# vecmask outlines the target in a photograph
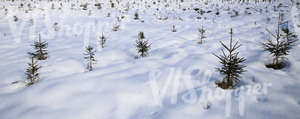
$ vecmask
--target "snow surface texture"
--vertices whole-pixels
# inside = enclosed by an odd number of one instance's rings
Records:
[[[151,119],[221,119],[225,118],[232,119],[240,118],[247,119],[300,119],[300,80],[299,76],[300,70],[300,46],[299,41],[288,57],[290,66],[282,70],[267,69],[264,64],[271,59],[268,53],[263,51],[260,43],[271,37],[264,29],[268,28],[273,32],[276,27],[278,12],[284,13],[284,19],[289,22],[290,27],[300,36],[300,6],[285,0],[272,3],[248,4],[241,4],[228,2],[224,3],[213,2],[206,4],[202,2],[186,2],[178,4],[174,2],[166,7],[166,3],[160,3],[155,5],[151,2],[135,0],[135,5],[132,0],[123,1],[119,4],[115,3],[115,8],[110,8],[108,1],[103,2],[101,11],[97,9],[92,1],[83,1],[59,2],[51,2],[43,1],[37,2],[1,2],[0,16],[0,63],[0,119]],[[223,77],[214,70],[219,64],[217,58],[212,53],[221,54],[220,40],[228,45],[230,28],[233,28],[233,39],[239,41],[243,46],[239,49],[240,55],[246,58],[247,71],[243,74],[240,88],[232,91],[224,91],[216,87],[215,82]],[[32,44],[36,40],[39,32],[42,36],[42,40],[48,42],[49,58],[45,61],[40,61],[41,69],[41,78],[39,82],[29,87],[25,87],[25,70],[29,61],[27,52],[33,51]],[[135,59],[136,54],[135,41],[140,30],[144,32],[146,37],[152,44],[148,57]],[[96,58],[97,62],[92,72],[86,72],[86,63],[83,58],[84,47],[89,44],[97,48]],[[203,26],[206,30],[206,38],[203,44],[199,44],[198,28]],[[108,37],[106,47],[102,49],[99,45],[99,37],[102,32]],[[203,8],[206,12],[211,11],[202,15],[196,12],[193,8]],[[86,2],[90,3],[87,10],[83,10],[78,6]],[[111,30],[115,24],[120,24],[120,30],[115,32]],[[134,14],[137,10],[141,19],[134,20]],[[117,22],[116,17],[124,16],[121,22]],[[211,90],[214,96],[210,96],[204,92]],[[172,25],[176,25],[177,32],[172,32]],[[163,89],[170,80],[170,85],[167,90]],[[239,12],[239,16],[234,16],[234,10]],[[156,99],[162,97],[161,105]],[[18,20],[14,22],[13,16],[17,16]],[[20,3],[24,3],[24,7],[20,8]],[[128,12],[124,12],[125,8],[130,8]],[[31,3],[31,8],[28,7],[27,3]],[[54,9],[50,9],[54,3]],[[214,14],[219,11],[219,15]]]

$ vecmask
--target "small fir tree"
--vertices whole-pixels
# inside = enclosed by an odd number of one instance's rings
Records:
[[[145,33],[141,32],[139,33],[139,37],[136,41],[136,43],[137,51],[140,57],[144,57],[148,56],[148,52],[150,49],[151,45],[148,40],[145,40],[144,34]]]
[[[92,46],[88,46],[88,48],[87,46],[84,54],[86,56],[84,57],[87,61],[87,69],[88,71],[92,71],[93,69],[93,63],[94,65],[96,61],[94,55],[95,57],[95,52],[96,52]]]
[[[58,31],[59,29],[58,23],[56,21],[53,25],[53,27],[54,31]]]
[[[115,6],[113,2],[111,2],[111,8],[115,8],[113,7]]]
[[[221,88],[226,89],[234,88],[237,85],[240,80],[239,78],[242,73],[246,71],[244,69],[246,66],[242,64],[246,59],[242,57],[238,57],[239,53],[237,50],[241,45],[237,42],[233,44],[232,39],[232,35],[233,33],[231,28],[230,35],[230,45],[228,46],[226,46],[222,41],[221,44],[225,49],[228,53],[226,54],[224,50],[222,48],[222,54],[220,55],[213,54],[219,59],[219,62],[223,65],[219,68],[216,69],[222,74],[225,75],[224,79],[220,82],[215,83]]]
[[[30,57],[31,61],[32,62],[28,63],[28,68],[26,69],[26,73],[25,73],[27,81],[26,86],[29,86],[35,83],[39,80],[39,72],[38,72],[41,67],[41,65],[40,67],[37,63],[37,61],[35,61],[34,54],[32,53],[28,53]]]
[[[48,44],[46,41],[42,42],[41,40],[41,36],[39,33],[39,40],[34,42],[34,48],[36,51],[37,52],[33,53],[34,57],[38,59],[39,60],[45,60],[49,57],[48,56],[47,50]]]
[[[139,32],[138,37],[138,39],[145,39],[144,33],[143,32]]]
[[[268,51],[274,58],[273,57],[273,61],[271,64],[267,64],[266,67],[276,69],[281,69],[285,67],[286,65],[286,63],[280,59],[289,54],[290,51],[294,45],[294,43],[298,40],[296,35],[290,31],[288,27],[281,29],[280,30],[281,20],[281,15],[279,15],[279,18],[276,31],[275,34],[274,34],[267,29],[267,30],[275,40],[275,42],[269,38],[267,42],[262,44],[265,51]]]
[[[18,17],[17,16],[13,16],[14,23],[15,22],[19,21],[18,20]]]
[[[175,25],[173,25],[172,28],[172,32],[177,32]]]
[[[202,25],[202,28],[198,29],[200,41],[197,43],[202,44],[203,43],[205,38],[206,38],[205,33],[206,31],[203,27]]]
[[[134,15],[134,20],[138,20],[139,19],[139,15],[138,12],[135,12]]]
[[[105,44],[107,39],[104,35],[103,32],[102,35],[98,38],[100,38],[100,45],[103,49],[105,46]]]

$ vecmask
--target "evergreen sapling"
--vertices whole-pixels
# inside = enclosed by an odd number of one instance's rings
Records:
[[[105,44],[107,39],[104,35],[103,32],[102,35],[98,38],[100,38],[100,45],[103,49],[105,46]]]
[[[95,52],[96,52],[92,46],[88,46],[88,48],[87,46],[84,54],[86,56],[84,57],[87,61],[87,69],[88,71],[92,71],[93,69],[93,63],[94,65],[96,61],[94,55],[95,57]]]
[[[175,25],[173,25],[172,28],[172,32],[177,32]]]
[[[138,20],[139,19],[139,15],[138,12],[135,12],[134,15],[134,20]]]
[[[30,56],[31,61],[32,62],[28,63],[28,68],[26,70],[26,74],[25,72],[27,81],[26,83],[26,86],[29,86],[35,83],[39,80],[39,75],[38,70],[42,67],[40,66],[39,66],[35,60],[33,53],[28,53]]]
[[[33,57],[36,58],[39,60],[45,60],[49,57],[48,56],[47,50],[48,44],[46,41],[44,42],[41,41],[41,36],[39,33],[39,40],[34,42],[34,46],[33,44],[35,50],[37,51],[31,55],[35,56]]]
[[[239,78],[242,73],[246,71],[244,69],[246,66],[242,64],[246,59],[242,57],[238,57],[239,53],[237,50],[241,45],[237,42],[233,44],[232,39],[232,35],[233,33],[231,28],[230,35],[230,44],[231,45],[227,46],[222,42],[220,42],[221,44],[225,49],[228,53],[225,53],[224,49],[220,50],[222,51],[222,54],[220,55],[213,54],[219,59],[219,62],[223,65],[219,68],[217,68],[217,72],[218,70],[221,74],[225,75],[224,79],[220,82],[215,83],[221,88],[226,89],[231,89],[235,87],[238,83],[240,80]]]
[[[205,38],[206,38],[205,33],[206,31],[203,27],[202,25],[202,28],[198,29],[200,41],[197,43],[202,44],[203,43]]]
[[[279,18],[276,31],[275,34],[274,34],[267,29],[266,29],[269,34],[271,34],[272,37],[274,37],[275,41],[274,41],[270,39],[265,43],[262,43],[262,45],[265,51],[268,51],[274,58],[273,57],[273,61],[271,64],[267,64],[266,67],[276,69],[280,69],[284,68],[287,64],[282,59],[285,57],[282,57],[288,55],[290,51],[294,45],[294,43],[298,40],[296,35],[289,30],[288,26],[285,28],[280,29],[281,23],[281,15],[279,15]]]
[[[139,33],[139,37],[136,41],[137,53],[138,51],[139,56],[144,57],[148,56],[148,52],[150,49],[151,45],[148,40],[145,40],[144,34],[145,33],[141,32]]]

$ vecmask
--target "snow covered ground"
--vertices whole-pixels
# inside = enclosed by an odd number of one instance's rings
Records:
[[[300,119],[300,80],[299,76],[300,70],[300,42],[298,41],[288,57],[290,66],[281,70],[266,69],[265,63],[272,59],[270,55],[262,50],[261,43],[266,41],[270,36],[265,29],[275,30],[279,11],[284,14],[284,20],[289,22],[290,28],[300,36],[300,5],[286,0],[280,0],[270,3],[245,3],[227,2],[223,3],[219,0],[212,1],[205,5],[205,1],[192,2],[188,0],[182,3],[172,2],[168,3],[137,0],[122,0],[118,5],[116,1],[113,9],[108,1],[99,1],[102,5],[100,11],[94,4],[99,2],[85,0],[73,1],[55,1],[51,2],[45,1],[18,1],[13,2],[0,2],[0,97],[0,119],[137,119],[220,119],[224,118],[233,119],[239,118],[248,119]],[[246,58],[246,72],[242,75],[240,87],[234,90],[222,90],[215,85],[215,81],[223,78],[214,68],[220,66],[218,60],[212,53],[220,54],[222,47],[219,41],[229,44],[229,28],[233,28],[233,39],[240,42],[243,46],[239,49],[240,55]],[[38,62],[42,67],[41,72],[41,78],[39,82],[29,87],[25,86],[25,71],[30,60],[26,52],[34,51],[32,45],[41,33],[42,40],[48,42],[49,59]],[[135,41],[141,31],[145,33],[146,39],[152,43],[148,57],[136,59],[136,52]],[[97,62],[91,72],[86,71],[86,64],[83,53],[87,44],[97,48],[96,57]],[[198,28],[203,27],[206,31],[206,38],[203,44],[199,44]],[[105,49],[99,46],[99,37],[103,32],[108,38]],[[87,11],[78,6],[85,3],[89,3]],[[134,12],[139,12],[140,20],[134,20]],[[201,16],[194,8],[199,8],[205,11]],[[114,25],[120,25],[120,29],[116,31],[111,31]],[[172,32],[172,25],[175,25],[177,32]],[[14,15],[19,19],[14,22]],[[235,17],[236,10],[239,14]],[[219,10],[220,15],[216,15]],[[21,2],[24,6],[20,7]]]

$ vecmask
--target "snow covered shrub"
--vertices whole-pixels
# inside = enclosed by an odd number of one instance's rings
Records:
[[[205,33],[206,31],[203,27],[202,25],[202,28],[198,29],[200,40],[198,43],[198,44],[202,44],[205,38],[206,38]]]
[[[58,31],[59,30],[58,23],[56,21],[53,25],[54,31]]]
[[[93,70],[93,66],[91,65],[95,64],[96,61],[94,56],[96,51],[94,49],[92,46],[88,46],[88,48],[87,46],[84,54],[86,56],[84,57],[87,61],[87,69],[88,71],[92,71]]]
[[[115,17],[117,18],[117,22],[121,23],[120,22],[122,21],[122,17],[118,16],[120,17]]]
[[[86,3],[79,6],[82,7],[82,10],[87,10],[88,9],[87,6],[88,8],[88,3]]]
[[[101,3],[97,3],[93,6],[97,7],[98,11],[99,10],[102,8]]]
[[[7,15],[8,13],[8,9],[4,9],[5,13],[3,14]]]
[[[116,22],[113,26],[112,30],[114,31],[118,31],[120,29],[120,25],[117,23]]]
[[[98,38],[100,38],[100,45],[103,49],[105,46],[105,44],[107,39],[104,35],[103,32],[102,35]]]
[[[275,34],[274,34],[267,29],[268,33],[275,39],[274,41],[270,39],[265,43],[262,44],[265,51],[268,51],[274,58],[273,57],[273,62],[270,64],[266,64],[266,66],[267,68],[280,69],[284,68],[287,64],[288,63],[284,61],[284,56],[288,55],[290,51],[294,45],[294,43],[298,40],[296,35],[288,29],[288,24],[286,28],[284,28],[280,29],[281,21],[281,15],[279,15],[279,18],[276,31]]]
[[[33,44],[35,50],[36,50],[33,54],[34,58],[38,59],[39,60],[45,60],[49,57],[48,56],[47,50],[48,44],[45,40],[43,43],[41,40],[41,36],[39,33],[39,40],[34,42],[34,46]]]
[[[215,14],[216,14],[217,17],[220,13],[218,8]]]
[[[148,56],[148,52],[150,49],[151,45],[148,40],[145,40],[144,34],[145,33],[141,32],[139,33],[139,37],[136,41],[136,43],[137,51],[140,57],[144,57]]]
[[[16,22],[18,21],[18,17],[17,16],[13,16],[13,21]]]
[[[242,64],[246,59],[242,57],[238,57],[239,53],[240,52],[236,51],[241,45],[237,42],[233,44],[232,39],[232,35],[233,33],[231,28],[230,33],[230,45],[228,46],[226,46],[222,41],[221,44],[225,49],[228,53],[224,53],[226,52],[222,49],[222,54],[220,55],[213,54],[219,59],[219,62],[223,65],[219,68],[216,69],[222,74],[225,75],[224,79],[221,81],[215,83],[219,86],[218,87],[225,89],[231,89],[236,87],[240,80],[239,78],[242,73],[246,71],[244,69],[246,66]]]
[[[30,56],[31,61],[32,62],[28,63],[28,68],[26,69],[26,73],[25,73],[27,81],[26,82],[26,86],[30,86],[35,83],[39,80],[39,75],[38,70],[42,67],[40,66],[39,66],[35,60],[33,53],[28,53]]]
[[[234,15],[230,16],[232,17],[236,17],[239,16],[239,12],[235,10],[233,10]]]
[[[19,8],[23,8],[24,6],[24,4],[22,2],[19,7]]]
[[[203,109],[206,110],[210,109],[212,104],[209,102],[203,105]]]
[[[244,12],[245,15],[251,15],[252,13],[248,10],[251,8],[246,8]]]

